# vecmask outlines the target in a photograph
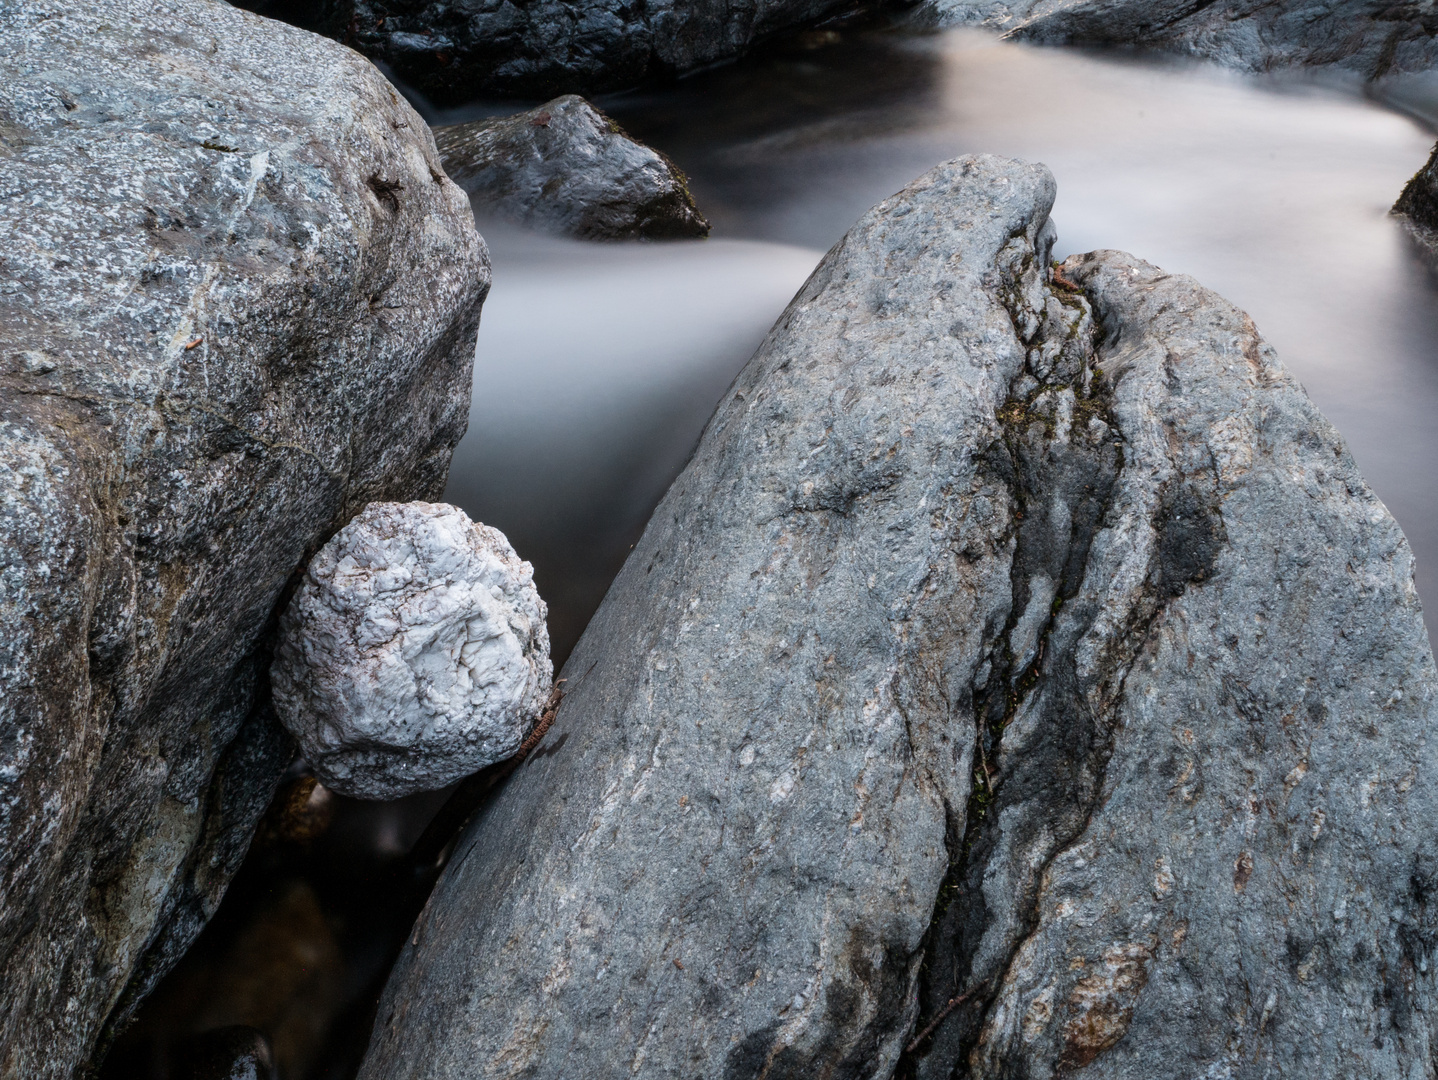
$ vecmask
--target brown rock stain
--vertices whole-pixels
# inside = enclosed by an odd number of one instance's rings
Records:
[[[1153,945],[1134,942],[1114,946],[1105,951],[1093,974],[1078,981],[1064,1004],[1070,1016],[1064,1030],[1064,1048],[1059,1061],[1058,1075],[1064,1075],[1085,1067],[1120,1041],[1128,1029],[1137,999],[1148,979],[1148,965],[1153,955]]]
[[[1240,854],[1234,863],[1233,886],[1235,893],[1242,894],[1253,872],[1254,864],[1252,854],[1246,851]]]

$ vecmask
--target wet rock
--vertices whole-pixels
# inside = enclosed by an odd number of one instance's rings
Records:
[[[500,531],[471,521],[462,510],[444,503],[373,503],[331,539],[311,561],[303,583],[284,614],[271,682],[278,715],[325,786],[357,798],[389,799],[438,788],[515,754],[545,707],[552,682],[545,606],[534,587],[532,566],[519,558]]]
[[[101,0],[81,5],[12,4],[0,24],[0,626],[0,1075],[69,1078],[183,951],[215,908],[292,751],[264,690],[279,599],[310,554],[369,501],[438,495],[466,420],[478,307],[488,286],[487,258],[463,193],[446,179],[424,123],[365,60],[322,38],[201,0]]]
[[[192,1038],[180,1050],[170,1072],[176,1080],[275,1080],[274,1059],[268,1041],[261,1032],[249,1027],[233,1026],[208,1031]]]
[[[1427,163],[1410,179],[1393,208],[1393,213],[1400,217],[1408,232],[1432,264],[1438,265],[1438,146],[1436,146]]]
[[[513,95],[538,99],[561,93],[594,93],[623,88],[739,55],[764,37],[853,8],[840,0],[727,0],[722,5],[690,2],[638,5],[617,0],[547,0],[519,5],[475,0],[240,0],[240,6],[330,35],[382,63],[437,104],[461,104],[486,95]]]
[[[730,390],[565,669],[571,682],[552,729],[498,798],[465,831],[389,982],[361,1076],[891,1076],[1151,1076],[1301,1075],[1423,1076],[1434,1000],[1434,669],[1402,533],[1360,478],[1346,448],[1242,313],[1195,283],[1114,252],[1077,258],[1050,276],[1052,179],[1043,167],[980,156],[944,164],[868,214],[828,255]]]
[[[985,0],[926,0],[917,18],[943,27],[979,23],[1005,31],[1009,36],[1046,44],[1128,45],[1172,51],[1200,57],[1245,71],[1264,72],[1286,67],[1327,67],[1356,72],[1368,79],[1396,72],[1425,70],[1438,61],[1438,25],[1431,10],[1419,5],[1396,5],[1386,0],[1345,0],[1340,4],[1309,0],[1227,0],[1197,4],[1184,0]]]
[[[271,900],[255,913],[225,954],[214,961],[210,983],[196,999],[206,1002],[196,1021],[200,1029],[237,1025],[263,1030],[272,1044],[274,1061],[287,1077],[310,1076],[318,1062],[329,1023],[343,1000],[346,973],[343,956],[315,890],[302,880],[282,883]]]
[[[307,848],[327,832],[334,817],[334,800],[329,790],[311,775],[301,774],[281,783],[269,808],[257,826],[251,846],[251,855],[284,846]]]
[[[663,155],[629,137],[614,122],[579,96],[567,95],[527,112],[435,129],[435,138],[449,176],[472,195],[476,206],[539,230],[589,239],[674,238],[707,236],[710,226],[694,205],[684,174]]]

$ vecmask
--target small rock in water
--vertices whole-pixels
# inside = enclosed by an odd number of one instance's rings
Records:
[[[633,139],[581,96],[566,95],[528,112],[439,128],[433,133],[447,172],[480,205],[537,230],[588,239],[680,238],[707,236],[710,225],[693,203],[683,173],[661,154]]]
[[[180,1049],[172,1073],[176,1080],[273,1080],[275,1073],[272,1052],[267,1039],[259,1030],[245,1026],[231,1026],[204,1032],[192,1038]]]
[[[1431,262],[1438,262],[1438,146],[1435,146],[1429,160],[1408,182],[1392,209],[1393,213],[1400,217],[1410,234],[1423,250]]]
[[[387,799],[441,787],[515,753],[541,712],[553,685],[545,607],[534,586],[532,566],[518,557],[503,534],[445,503],[372,503],[318,552],[281,623],[281,638],[271,676],[277,711],[324,785],[356,798]]]

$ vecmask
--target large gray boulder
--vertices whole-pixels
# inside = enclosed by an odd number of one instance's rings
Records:
[[[1425,70],[1438,61],[1438,16],[1431,3],[1396,4],[1389,0],[1227,0],[1195,3],[1190,0],[923,0],[918,16],[921,21],[946,26],[980,23],[1005,31],[1008,36],[1045,44],[1125,45],[1167,50],[1212,60],[1244,71],[1264,72],[1287,67],[1328,67],[1355,72],[1369,79],[1396,72]]]
[[[661,0],[637,4],[622,0],[541,0],[520,4],[490,0],[236,0],[242,7],[329,34],[382,63],[437,104],[459,104],[484,95],[504,94],[543,98],[562,93],[595,93],[622,88],[739,55],[763,37],[853,8],[846,0]]]
[[[291,747],[273,720],[264,684],[279,599],[307,556],[370,500],[438,496],[467,415],[476,322],[490,273],[465,195],[445,178],[425,124],[366,61],[334,43],[211,0],[101,0],[69,5],[23,0],[0,14],[0,1076],[70,1077],[198,933],[234,872]]]
[[[449,176],[472,195],[476,207],[541,231],[593,240],[701,237],[709,233],[709,224],[695,206],[683,173],[668,158],[631,137],[581,96],[567,95],[525,112],[437,128],[434,136]]]
[[[1362,481],[1344,445],[1241,312],[1194,282],[1113,252],[1077,258],[1050,278],[1052,179],[1042,166],[978,156],[944,164],[869,213],[829,254],[732,387],[565,668],[570,684],[553,728],[499,798],[469,826],[390,978],[361,1077],[613,1077],[1016,1076],[1424,1076],[1431,1058],[1438,923],[1433,664],[1402,533]]]

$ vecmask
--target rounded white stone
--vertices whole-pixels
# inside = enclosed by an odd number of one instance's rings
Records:
[[[318,552],[284,615],[271,680],[277,712],[323,783],[337,792],[359,798],[386,799],[438,788],[514,754],[543,710],[553,684],[545,606],[534,587],[532,566],[518,557],[501,531],[472,521],[463,511],[446,503],[371,503]]]

